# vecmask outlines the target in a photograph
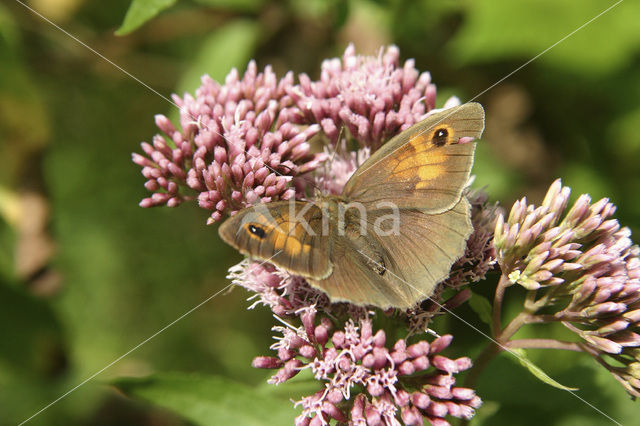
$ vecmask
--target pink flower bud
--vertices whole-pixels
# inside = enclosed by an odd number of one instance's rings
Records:
[[[401,418],[405,425],[423,425],[423,418],[420,412],[414,407],[404,407],[401,411]]]
[[[440,355],[436,355],[436,356],[432,358],[432,362],[433,366],[439,369],[448,373],[458,373],[459,371],[456,362]]]
[[[430,353],[432,354],[436,354],[448,347],[453,339],[453,335],[445,335],[435,339],[430,345]]]
[[[258,356],[253,359],[252,364],[253,368],[271,369],[278,368],[284,365],[280,359],[274,357]]]

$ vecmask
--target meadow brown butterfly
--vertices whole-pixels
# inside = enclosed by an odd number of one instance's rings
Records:
[[[475,144],[471,140],[480,137],[484,127],[484,110],[480,104],[469,103],[435,113],[388,141],[359,167],[347,182],[341,195],[321,197],[313,201],[281,201],[258,205],[241,210],[220,226],[219,233],[224,241],[250,257],[268,261],[293,274],[302,276],[314,287],[324,291],[333,302],[344,301],[359,305],[371,305],[383,308],[409,308],[433,294],[436,285],[447,277],[454,262],[464,254],[467,239],[472,231],[469,203],[463,194],[473,163]]]

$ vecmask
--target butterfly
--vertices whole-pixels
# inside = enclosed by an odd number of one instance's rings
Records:
[[[293,274],[304,277],[310,285],[326,293],[332,302],[344,301],[359,305],[406,309],[431,296],[436,286],[448,276],[452,264],[464,254],[467,240],[473,230],[470,215],[470,205],[464,194],[474,159],[475,139],[480,137],[484,128],[484,110],[479,103],[468,103],[432,114],[388,141],[362,164],[349,179],[340,195],[321,196],[312,201],[278,201],[245,208],[226,220],[219,228],[219,234],[225,242],[251,258],[267,261]]]

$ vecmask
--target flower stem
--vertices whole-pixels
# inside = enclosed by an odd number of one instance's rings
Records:
[[[520,312],[507,326],[504,330],[500,332],[495,336],[495,340],[490,343],[481,353],[476,360],[473,367],[467,376],[464,386],[473,387],[479,376],[484,369],[493,358],[502,351],[508,348],[508,341],[523,325],[527,324],[528,320],[531,316],[524,312]]]
[[[557,349],[574,351],[579,352],[583,351],[581,347],[576,343],[559,341],[551,339],[516,339],[505,343],[505,346],[510,349],[520,348],[525,349],[533,348],[544,349]]]
[[[498,283],[496,288],[492,310],[492,335],[496,338],[488,345],[487,345],[474,362],[474,365],[465,378],[465,386],[473,389],[477,381],[483,371],[493,358],[504,349],[503,340],[505,334],[502,328],[501,318],[502,316],[502,305],[506,288],[512,284],[506,275],[502,275]],[[524,324],[520,315],[509,324],[505,330],[510,334],[506,338],[510,337],[515,331],[511,332],[511,328]],[[517,319],[518,323],[514,323]]]
[[[473,367],[469,372],[465,380],[465,386],[473,388],[482,372],[494,357],[504,350],[511,348],[523,347],[525,346],[511,346],[509,340],[523,325],[531,323],[544,322],[540,316],[532,315],[531,311],[526,309],[513,318],[503,330],[502,325],[502,306],[506,289],[511,283],[509,279],[506,275],[502,275],[499,281],[495,291],[492,315],[492,333],[494,337],[493,341],[483,350],[475,361]],[[569,343],[542,339],[523,339],[514,341],[521,344],[540,345],[548,345],[548,347],[554,347],[571,350],[581,350],[576,346],[575,348],[562,345],[574,345]],[[532,304],[532,293],[528,293],[528,299]],[[529,346],[532,347],[544,347],[542,346]]]
[[[500,333],[502,329],[501,324],[502,309],[502,305],[504,297],[505,290],[511,283],[509,279],[506,275],[502,275],[497,285],[495,293],[492,314],[492,329],[494,336]]]
[[[523,311],[518,314],[496,337],[498,341],[502,344],[506,343],[523,325],[530,323],[533,317],[528,313]]]
[[[492,310],[492,342],[486,346],[476,359],[472,368],[468,373],[464,382],[464,386],[473,389],[482,373],[491,361],[501,352],[519,348],[557,349],[582,352],[583,348],[577,343],[560,341],[552,339],[520,339],[510,340],[525,324],[545,323],[563,321],[560,317],[553,315],[536,315],[535,313],[552,297],[554,289],[550,290],[540,299],[536,300],[537,291],[528,291],[524,305],[524,310],[514,317],[506,326],[502,329],[502,309],[506,288],[512,284],[507,275],[502,275],[496,287]],[[469,422],[463,420],[460,425],[465,425]]]

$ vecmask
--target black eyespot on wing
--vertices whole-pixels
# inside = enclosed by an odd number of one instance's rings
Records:
[[[432,138],[432,143],[437,146],[441,146],[445,145],[448,139],[449,133],[447,129],[445,128],[438,128],[440,129],[436,129]]]
[[[251,224],[246,228],[250,231],[249,232],[261,239],[265,237],[266,235],[264,229],[258,226]]]

